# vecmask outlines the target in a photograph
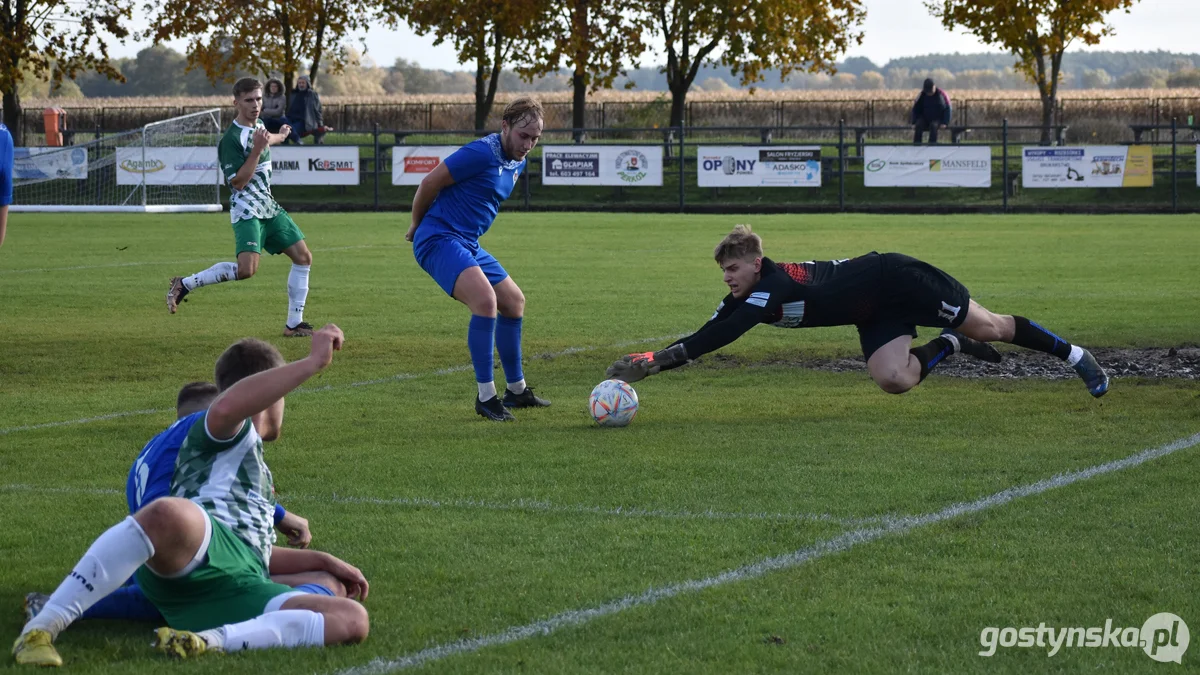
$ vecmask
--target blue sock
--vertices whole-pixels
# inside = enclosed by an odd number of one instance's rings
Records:
[[[495,342],[505,374],[507,382],[512,383],[523,380],[521,343],[522,325],[522,317],[512,318],[498,316],[496,325]]]
[[[119,588],[97,602],[84,612],[81,618],[86,619],[117,619],[147,622],[164,621],[158,609],[146,597],[138,585],[127,585]]]
[[[472,315],[469,325],[468,337],[467,341],[478,384],[494,381],[494,337],[496,322],[496,318]]]

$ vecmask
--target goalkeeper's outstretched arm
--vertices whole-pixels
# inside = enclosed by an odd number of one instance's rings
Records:
[[[626,355],[611,365],[606,372],[608,377],[630,382],[635,382],[657,373],[684,365],[690,360],[719,349],[733,342],[761,322],[767,312],[767,308],[747,303],[732,304],[726,300],[714,316],[699,330],[690,336],[678,340],[660,351]]]

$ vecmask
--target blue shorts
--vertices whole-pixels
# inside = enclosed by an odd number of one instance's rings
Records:
[[[508,273],[493,256],[477,244],[473,248],[458,237],[435,235],[415,242],[414,254],[418,263],[448,295],[452,296],[456,281],[463,271],[474,266],[480,267],[490,283],[494,286],[508,277]]]

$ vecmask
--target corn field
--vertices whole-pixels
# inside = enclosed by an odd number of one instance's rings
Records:
[[[915,90],[759,90],[742,92],[696,92],[688,96],[687,127],[741,127],[836,126],[842,119],[848,127],[906,126]],[[1069,90],[1060,97],[1054,123],[1067,126],[1068,142],[1126,142],[1134,139],[1129,125],[1169,125],[1173,117],[1181,127],[1200,123],[1200,89],[1150,89],[1140,90],[1090,90]],[[331,96],[322,98],[325,123],[340,130],[371,131],[377,123],[383,131],[471,129],[475,110],[471,94],[374,97]],[[89,132],[126,130],[167,118],[214,107],[226,108],[231,116],[230,97],[178,97],[170,98],[127,98],[26,101],[24,123],[26,134],[43,135],[41,109],[54,104],[67,110],[67,129],[85,137]],[[954,108],[952,125],[966,127],[999,126],[1006,118],[1011,126],[1036,126],[1041,124],[1041,103],[1035,91],[950,91]],[[609,91],[598,92],[588,98],[586,125],[591,128],[651,128],[667,125],[671,101],[667,92]],[[546,128],[570,128],[572,116],[570,91],[539,94],[546,111]],[[504,103],[517,95],[498,95],[487,126],[497,128]]]

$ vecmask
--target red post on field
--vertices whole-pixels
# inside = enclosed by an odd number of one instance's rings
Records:
[[[66,126],[66,114],[64,109],[59,107],[52,107],[44,109],[43,114],[46,142],[46,146],[57,147],[63,146],[63,132]]]

